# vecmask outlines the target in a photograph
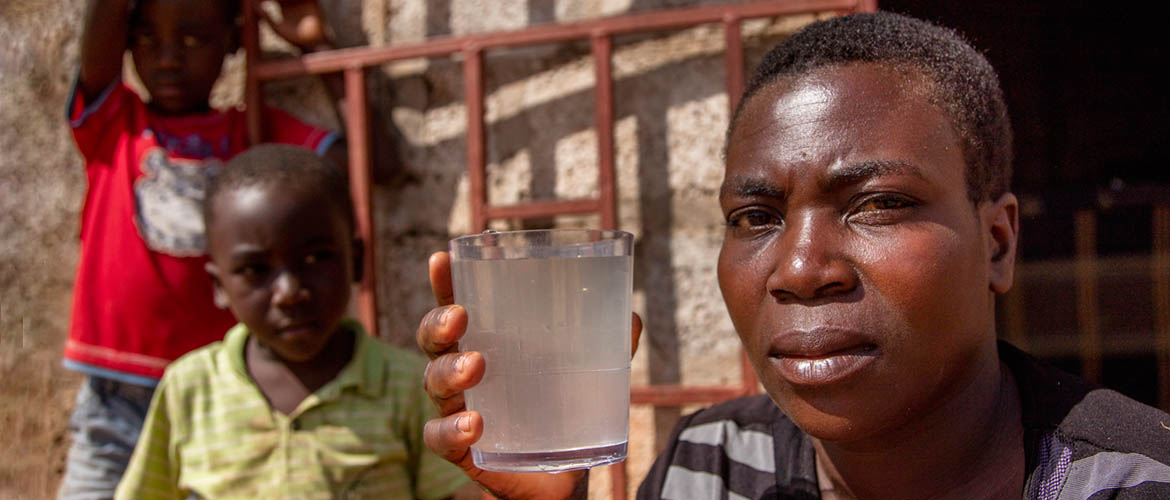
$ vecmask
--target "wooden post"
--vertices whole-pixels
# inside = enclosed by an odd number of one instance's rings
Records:
[[[1077,255],[1076,259],[1077,299],[1076,300],[1082,376],[1091,382],[1100,383],[1102,375],[1102,347],[1099,327],[1096,243],[1096,213],[1090,209],[1076,211],[1074,222]]]
[[[1153,288],[1153,308],[1155,315],[1155,324],[1159,387],[1159,406],[1164,410],[1170,409],[1170,205],[1159,205],[1154,207],[1152,219],[1153,252],[1151,269]]]

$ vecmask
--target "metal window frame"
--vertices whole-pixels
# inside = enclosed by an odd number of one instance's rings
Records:
[[[262,82],[311,74],[344,73],[346,99],[345,130],[348,143],[351,190],[359,236],[367,242],[358,299],[360,318],[370,334],[377,336],[376,243],[372,206],[367,99],[364,68],[410,59],[462,56],[467,119],[467,152],[472,228],[481,232],[491,220],[507,218],[532,218],[566,214],[600,213],[602,228],[617,228],[613,127],[612,37],[619,35],[683,29],[703,24],[723,24],[725,43],[724,65],[729,109],[733,112],[745,84],[741,22],[749,19],[819,12],[869,12],[877,9],[877,0],[783,0],[719,4],[688,8],[667,9],[572,23],[537,25],[513,31],[441,37],[410,44],[381,47],[357,47],[318,52],[290,59],[262,61],[258,33],[258,0],[245,0],[244,48],[248,57],[245,96],[249,141],[261,143],[266,136],[262,119]],[[483,53],[489,50],[579,40],[590,39],[595,75],[594,107],[598,141],[600,195],[596,198],[532,202],[509,205],[491,205],[487,199],[484,103]],[[742,379],[739,385],[711,386],[659,385],[631,387],[631,403],[660,406],[714,403],[757,392],[758,382],[746,356],[741,356]],[[612,499],[626,499],[626,476],[624,462],[610,467]]]

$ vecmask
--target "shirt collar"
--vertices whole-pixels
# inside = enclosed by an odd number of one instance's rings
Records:
[[[322,400],[328,400],[336,398],[347,388],[354,387],[362,393],[370,397],[377,397],[382,395],[385,360],[374,345],[377,341],[367,334],[360,322],[352,319],[347,319],[342,322],[341,328],[354,332],[355,346],[352,358],[345,368],[339,373],[337,377],[318,390],[315,394]]]
[[[344,319],[339,328],[354,332],[355,344],[352,358],[337,376],[316,391],[313,395],[323,401],[335,399],[346,389],[354,387],[368,397],[379,397],[383,394],[386,360],[374,344],[378,341],[370,337],[358,321],[351,319]],[[249,383],[255,384],[248,374],[245,362],[245,347],[250,331],[243,323],[239,323],[225,334],[224,345],[231,369]]]

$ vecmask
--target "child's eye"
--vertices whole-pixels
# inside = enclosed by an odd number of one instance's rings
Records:
[[[136,46],[143,47],[152,47],[156,45],[156,40],[153,34],[147,33],[136,33],[133,38],[133,42]]]
[[[204,41],[202,37],[197,36],[193,35],[186,35],[181,38],[184,48],[197,48],[203,45]]]
[[[334,253],[330,251],[317,251],[310,254],[306,256],[304,260],[305,264],[313,264],[324,261],[328,260],[333,257]]]
[[[246,264],[235,269],[234,273],[243,277],[251,281],[259,280],[265,277],[269,271],[268,266],[260,264]]]

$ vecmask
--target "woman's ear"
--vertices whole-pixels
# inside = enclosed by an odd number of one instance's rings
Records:
[[[227,297],[227,293],[223,290],[219,276],[219,268],[212,262],[208,262],[204,266],[211,278],[213,285],[213,301],[217,308],[226,310],[230,308],[230,302]]]
[[[1014,276],[1014,265],[1019,233],[1018,214],[1018,199],[1010,192],[1004,194],[997,199],[986,203],[983,208],[983,221],[987,235],[989,263],[989,284],[991,291],[997,294],[1006,293],[1012,287]]]

